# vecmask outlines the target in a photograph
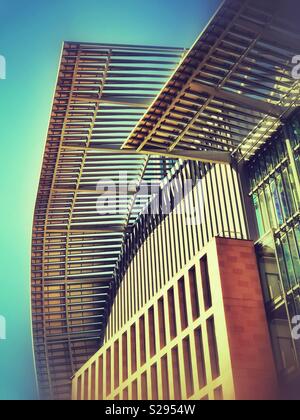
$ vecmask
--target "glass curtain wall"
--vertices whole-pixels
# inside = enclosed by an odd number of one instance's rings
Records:
[[[293,319],[295,315],[300,315],[300,220],[299,216],[300,202],[299,180],[300,176],[300,160],[299,156],[300,142],[300,111],[298,110],[284,126],[256,155],[250,162],[248,167],[251,186],[251,195],[256,215],[258,235],[257,247],[264,292],[278,372],[283,379],[289,379],[294,376],[298,376],[300,372],[300,341],[292,338]]]

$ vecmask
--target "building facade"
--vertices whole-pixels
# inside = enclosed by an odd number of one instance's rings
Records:
[[[248,236],[237,173],[230,166],[220,165],[213,166],[189,162],[185,164],[174,174],[173,193],[194,173],[195,186],[166,216],[162,211],[163,204],[168,198],[173,203],[175,198],[170,196],[170,188],[163,186],[160,195],[158,215],[153,215],[153,209],[150,202],[148,214],[141,216],[134,231],[125,244],[123,254],[118,266],[119,286],[108,323],[104,345],[89,362],[78,371],[73,380],[73,399],[84,400],[108,399],[115,400],[139,399],[144,400],[221,399],[267,399],[276,397],[276,376],[263,302],[253,242],[248,240]]]
[[[173,48],[93,44],[66,42],[63,47],[40,180],[33,225],[31,289],[34,348],[40,396],[44,399],[69,399],[71,395],[71,376],[101,347],[110,306],[113,274],[126,232],[135,219],[147,197],[138,195],[137,188],[141,180],[154,179],[158,184],[170,167],[171,161],[161,158],[140,156],[130,153],[121,153],[120,148],[125,138],[138,121],[179,61],[184,50]],[[118,183],[118,191],[111,191],[110,201],[116,210],[113,215],[99,210],[98,199],[105,186]],[[122,188],[130,183],[130,190]],[[126,169],[126,179],[123,173]]]
[[[255,211],[257,226],[257,240],[256,245],[271,335],[279,376],[283,382],[293,385],[295,380],[299,379],[299,359],[300,341],[293,339],[292,329],[299,323],[294,318],[300,314],[299,298],[300,266],[300,227],[299,223],[300,197],[300,179],[299,154],[300,132],[300,112],[296,111],[293,116],[286,121],[283,126],[256,154],[248,164],[248,171],[250,182],[250,193]]]
[[[65,399],[72,395],[73,400],[164,399],[264,399],[297,396],[300,373],[300,343],[294,335],[295,316],[300,316],[299,293],[299,196],[300,81],[293,77],[293,58],[300,53],[300,9],[293,0],[225,0],[190,51],[164,48],[65,43],[48,137],[34,224],[32,285],[34,338],[38,375],[42,396]],[[147,187],[152,180],[155,193]]]
[[[213,163],[207,173],[197,172],[197,179],[203,180],[203,203],[198,203],[204,217],[198,221],[199,231],[189,237],[190,221],[177,219],[176,227],[184,232],[179,240],[161,235],[161,241],[153,241],[147,261],[138,259],[144,248],[144,236],[149,234],[149,226],[142,221],[137,224],[134,237],[127,246],[125,253],[133,246],[134,262],[117,265],[118,288],[108,325],[104,347],[74,376],[73,385],[73,399],[115,398],[168,399],[188,398],[195,399],[237,399],[298,397],[299,363],[299,343],[293,334],[294,317],[300,315],[299,301],[299,114],[300,82],[293,78],[292,58],[297,55],[300,36],[298,23],[299,5],[292,1],[264,2],[254,0],[234,1],[224,3],[125,143],[123,149],[137,152]],[[153,302],[150,296],[140,297],[138,292],[129,298],[124,289],[132,277],[134,283],[127,287],[128,292],[138,290],[137,283],[145,284],[145,271],[151,278],[151,284],[161,282],[163,270],[167,271],[166,277],[170,284],[159,283],[157,301]],[[211,306],[215,332],[211,341],[211,318],[205,310],[203,279],[209,277],[211,291],[219,288],[219,298],[211,292],[211,297],[222,310],[222,323]],[[138,317],[129,312],[133,326],[123,324],[126,305],[138,307],[143,303],[150,306]],[[186,265],[174,280],[172,268],[185,248],[190,261],[182,259]],[[245,215],[245,236],[233,238],[236,234],[236,215]],[[127,342],[138,363],[128,359],[119,361],[119,346],[126,348]],[[242,188],[237,190],[227,184],[229,167],[234,171]],[[193,315],[201,313],[199,319],[202,341],[196,341]],[[250,302],[255,303],[260,294],[260,306],[255,309],[256,318],[251,318]],[[203,233],[208,236],[199,249],[193,248],[196,239],[203,238]],[[214,230],[221,212],[225,229]],[[154,224],[164,233],[165,219],[159,218]],[[218,169],[223,175],[214,182],[208,181]],[[215,383],[216,353],[219,358],[219,377]],[[242,203],[236,214],[232,204],[237,197]],[[201,266],[204,254],[209,265],[205,275]],[[151,353],[153,330],[156,335],[154,357]],[[186,336],[182,336],[182,319],[186,320]],[[216,197],[217,191],[227,201],[223,204]],[[231,325],[231,319],[242,320],[241,325]],[[101,375],[103,364],[108,367],[106,376]],[[195,304],[193,298],[200,290],[200,297]],[[279,384],[279,394],[270,384]],[[269,329],[255,331],[259,325]],[[168,348],[162,351],[161,340]],[[134,364],[134,372],[126,376]],[[188,205],[186,196],[181,205]],[[234,299],[241,313],[237,314]],[[241,354],[235,354],[236,344]],[[96,382],[98,395],[92,386]],[[194,170],[188,171],[192,179]],[[133,352],[132,340],[137,349]],[[218,251],[212,253],[214,245]]]

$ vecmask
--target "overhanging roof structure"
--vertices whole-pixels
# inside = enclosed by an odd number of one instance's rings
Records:
[[[123,145],[123,150],[134,150],[139,153],[150,154],[156,153],[165,156],[215,162],[229,162],[233,155],[238,159],[248,159],[280,125],[282,120],[299,104],[300,82],[292,78],[293,57],[299,55],[300,35],[300,6],[297,0],[226,0],[197,41]]]
[[[33,330],[38,380],[42,398],[66,399],[70,397],[70,378],[100,346],[109,309],[114,268],[119,257],[126,230],[133,222],[149,197],[137,193],[142,179],[160,181],[166,174],[172,162],[158,157],[150,157],[119,151],[122,144],[181,59],[184,50],[174,48],[112,45],[66,42],[63,49],[51,116],[34,218],[32,253],[32,304]],[[110,191],[107,212],[96,207],[100,196],[114,181],[119,189]],[[125,190],[127,183],[132,186]]]

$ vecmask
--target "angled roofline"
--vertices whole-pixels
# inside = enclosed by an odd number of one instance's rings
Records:
[[[300,82],[293,80],[291,72],[291,63],[284,63],[284,57],[281,51],[284,47],[292,60],[292,53],[300,41],[300,33],[293,21],[286,29],[279,25],[289,15],[281,15],[284,1],[274,4],[270,1],[262,4],[255,0],[225,0],[167,82],[122,146],[123,150],[129,149],[139,153],[156,153],[162,156],[179,156],[183,159],[188,159],[187,151],[192,152],[196,160],[206,159],[199,153],[211,150],[212,154],[221,151],[230,153],[235,160],[247,160],[269,137],[293,111],[300,103]],[[223,58],[225,64],[224,73],[204,66],[211,60],[217,60],[215,53],[222,42],[228,42],[227,36],[235,39],[236,45],[240,39],[239,49],[235,50],[235,57],[230,64]],[[184,101],[190,103],[177,119],[172,115],[180,109]],[[275,65],[272,61],[273,56],[282,56]],[[208,109],[212,118],[208,123],[206,114]],[[210,44],[209,36],[217,38]],[[258,61],[250,60],[255,53]],[[202,118],[200,128],[194,128]],[[205,56],[202,48],[207,46],[207,52]],[[221,80],[218,84],[212,82],[217,79]],[[211,102],[215,110],[211,112]],[[235,82],[240,79],[240,86]],[[235,123],[234,130],[230,127]]]

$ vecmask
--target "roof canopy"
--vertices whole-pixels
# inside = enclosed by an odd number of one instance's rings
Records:
[[[32,254],[32,300],[33,328],[39,383],[42,397],[63,398],[70,396],[70,376],[99,348],[105,330],[111,296],[111,287],[114,271],[121,249],[127,227],[132,224],[149,197],[138,192],[140,181],[150,179],[160,183],[172,163],[160,157],[148,157],[120,150],[124,141],[177,65],[184,51],[174,48],[89,44],[66,42],[63,49],[51,116],[34,218]],[[97,205],[102,192],[112,185],[119,189],[110,189],[106,208],[99,211]],[[130,189],[125,189],[130,182]]]
[[[241,158],[248,159],[266,139],[277,129],[281,122],[299,103],[299,81],[292,78],[293,56],[299,55],[300,35],[300,23],[299,2],[292,0],[226,0],[194,45],[126,141],[123,147],[143,153],[202,160],[228,162],[232,153]]]

